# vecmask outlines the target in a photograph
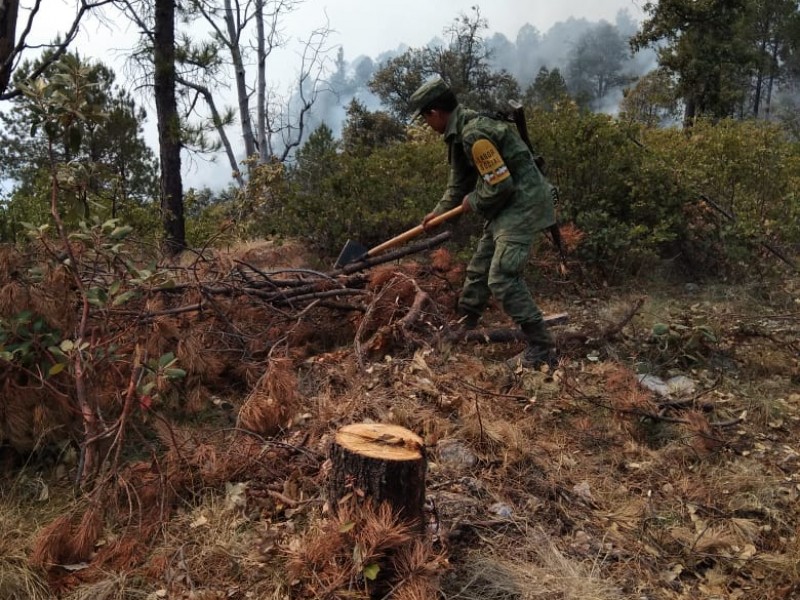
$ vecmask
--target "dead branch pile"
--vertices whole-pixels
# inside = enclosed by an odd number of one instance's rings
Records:
[[[84,453],[93,444],[95,456],[88,456],[79,479],[96,473],[104,459],[120,456],[127,422],[155,409],[194,414],[225,402],[242,407],[235,419],[242,428],[270,436],[282,427],[297,402],[274,382],[290,377],[293,367],[312,356],[337,348],[354,346],[360,367],[366,359],[455,339],[449,329],[464,271],[444,249],[435,250],[424,264],[396,259],[435,247],[450,237],[447,232],[407,247],[327,272],[302,267],[285,254],[279,258],[294,265],[286,268],[248,253],[199,254],[189,264],[133,267],[130,261],[104,260],[87,248],[74,248],[75,268],[42,248],[26,257],[12,248],[5,248],[0,276],[0,318],[7,352],[0,364],[3,400],[0,406],[0,442],[23,454],[55,442],[73,441]],[[565,349],[614,335],[638,310],[640,302],[618,323],[602,331],[570,334],[562,345]],[[473,331],[467,341],[516,342],[520,337],[511,329]],[[180,369],[180,380],[165,376],[164,365]]]
[[[110,261],[103,264],[88,248],[72,248],[79,263],[73,267],[40,248],[25,256],[12,247],[2,249],[0,277],[1,360],[0,443],[26,454],[41,446],[69,439],[79,444],[98,442],[113,445],[131,414],[163,407],[191,414],[208,408],[215,398],[248,397],[239,423],[263,434],[275,430],[288,413],[292,400],[271,389],[269,371],[291,372],[291,365],[318,353],[358,340],[372,351],[384,350],[392,338],[402,342],[403,336],[389,336],[385,327],[400,319],[405,333],[422,320],[420,297],[447,296],[452,282],[433,266],[424,268],[412,264],[403,276],[386,262],[439,245],[450,235],[446,233],[394,252],[328,272],[257,263],[230,254],[200,255],[187,266],[133,267]],[[185,375],[177,383],[160,375],[168,355]],[[86,429],[87,411],[92,411],[92,430]],[[79,326],[83,305],[88,319]],[[83,291],[75,286],[76,271]],[[430,280],[418,285],[413,277]],[[78,402],[80,394],[91,402]],[[150,377],[154,385],[143,386]]]
[[[749,389],[718,371],[722,357],[713,353],[684,370],[698,387],[661,395],[642,385],[641,372],[612,357],[636,357],[636,363],[679,365],[699,328],[686,320],[673,338],[657,337],[639,300],[627,295],[605,312],[592,296],[570,305],[570,327],[557,338],[569,355],[555,371],[510,369],[504,360],[514,349],[483,344],[487,337],[519,344],[511,328],[473,332],[462,346],[445,344],[462,273],[441,248],[426,261],[371,265],[374,269],[321,273],[296,262],[258,262],[240,255],[207,257],[188,266],[170,268],[172,283],[152,283],[127,303],[92,311],[90,346],[109,353],[94,356],[87,382],[97,404],[105,456],[124,430],[127,455],[37,535],[23,552],[49,583],[46,597],[109,597],[94,590],[120,573],[172,598],[191,597],[393,598],[524,598],[559,597],[625,600],[636,598],[756,597],[777,600],[797,595],[797,418],[800,399],[794,389],[775,387],[797,372],[795,355],[778,354],[771,367],[761,346],[750,349],[750,361],[770,378]],[[429,469],[426,540],[416,540],[387,513],[351,510],[334,517],[324,509],[325,450],[332,433],[343,423],[368,420],[405,426],[423,438],[434,468]],[[71,420],[79,421],[68,369],[43,378],[21,353],[0,365],[35,408],[66,403]],[[151,361],[173,351],[187,376],[175,381],[159,379],[150,394],[139,393]],[[747,364],[740,346],[780,331],[789,351],[797,347],[781,321],[776,329],[734,330],[741,370]],[[27,259],[20,260],[15,276],[2,272],[0,291],[19,277],[29,298],[38,294]],[[78,303],[68,277],[57,293],[51,276],[42,287],[74,314]],[[379,589],[375,575],[390,570],[401,576],[396,590]],[[46,320],[36,335],[60,327],[58,319]],[[228,420],[210,418],[210,410],[229,410]],[[3,428],[13,422],[3,395]],[[503,325],[496,310],[488,311],[489,325]],[[85,277],[108,277],[108,270],[92,268]],[[70,337],[68,328],[38,345]],[[188,410],[200,411],[189,423],[178,423]],[[322,297],[313,294],[354,290]],[[652,373],[677,375],[667,368]]]

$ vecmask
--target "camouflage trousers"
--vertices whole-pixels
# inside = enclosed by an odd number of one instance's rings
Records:
[[[533,243],[531,238],[525,241],[502,235],[495,236],[489,227],[487,227],[467,268],[465,280],[459,301],[459,310],[464,313],[481,314],[488,303],[492,294],[499,301],[504,311],[519,326],[542,321],[542,313],[535,303],[522,275]]]

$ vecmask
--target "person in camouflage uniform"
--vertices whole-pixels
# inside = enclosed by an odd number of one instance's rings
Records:
[[[421,116],[430,127],[442,135],[447,146],[450,175],[443,197],[423,221],[423,227],[435,216],[462,204],[465,213],[474,211],[484,218],[483,234],[468,267],[458,306],[463,325],[468,329],[476,327],[492,293],[507,315],[522,329],[527,341],[526,349],[510,361],[530,367],[554,363],[554,341],[523,278],[523,272],[536,234],[556,223],[552,187],[534,163],[533,156],[512,124],[483,115],[460,105],[455,95],[441,79],[435,79],[422,85],[409,99],[414,120]]]

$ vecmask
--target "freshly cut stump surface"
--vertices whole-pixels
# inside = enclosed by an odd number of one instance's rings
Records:
[[[425,478],[427,467],[424,443],[421,437],[409,430],[399,426],[386,424],[358,423],[342,427],[336,434],[330,449],[332,469],[329,481],[328,497],[331,510],[336,513],[339,502],[353,494],[373,502],[376,507],[384,502],[388,502],[396,514],[406,521],[415,521],[422,527],[423,507],[425,496]]]

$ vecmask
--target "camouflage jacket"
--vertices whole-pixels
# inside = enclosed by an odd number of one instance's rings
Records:
[[[444,140],[447,145],[450,173],[446,191],[433,211],[441,213],[460,204],[466,194],[473,210],[490,222],[496,233],[523,240],[555,223],[552,187],[536,166],[529,150],[519,135],[514,124],[494,119],[458,105],[451,115],[444,133]]]

